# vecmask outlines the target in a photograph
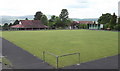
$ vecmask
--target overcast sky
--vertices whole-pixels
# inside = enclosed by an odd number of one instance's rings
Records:
[[[4,15],[17,16],[29,15],[33,15],[38,11],[42,11],[44,14],[49,15],[57,15],[57,17],[60,13],[62,9],[68,9],[70,19],[71,18],[98,18],[103,13],[114,13],[114,11],[117,15],[118,13],[118,1],[120,0],[1,0],[0,3],[0,15]]]

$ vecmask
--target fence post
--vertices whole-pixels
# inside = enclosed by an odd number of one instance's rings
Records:
[[[79,65],[80,63],[80,53],[78,53],[79,61]]]
[[[57,70],[58,68],[58,60],[59,56],[56,56],[57,60],[56,59],[57,66]]]
[[[45,51],[43,51],[43,59],[45,63]]]

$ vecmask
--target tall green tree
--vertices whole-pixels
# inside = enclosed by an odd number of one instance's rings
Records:
[[[61,27],[65,27],[68,22],[67,20],[70,18],[68,16],[69,14],[67,9],[62,9],[61,14],[60,13],[59,17],[61,21],[60,25]]]
[[[36,12],[36,14],[34,16],[34,20],[41,20],[41,18],[43,15],[44,14],[40,11]]]
[[[72,24],[73,20],[69,18],[68,18],[65,23],[66,23],[66,26],[70,26]]]
[[[56,16],[54,15],[52,15],[50,21],[51,22],[56,22]]]
[[[15,25],[19,24],[19,20],[14,20],[16,21],[12,24]]]
[[[111,18],[109,24],[110,25],[109,28],[114,29],[114,27],[115,27],[117,23],[116,24],[117,20],[117,17],[115,13],[114,13]]]
[[[8,23],[6,23],[1,27],[5,30],[8,30],[9,28],[9,27]]]
[[[116,30],[120,31],[120,16],[118,19],[118,23],[116,24],[115,29]]]
[[[43,15],[41,18],[41,22],[46,25],[48,24],[48,19],[46,15]]]
[[[9,26],[8,23],[6,23],[2,26],[4,27],[8,27]]]
[[[9,27],[12,26],[12,22],[11,24],[10,22]]]
[[[58,17],[56,17],[56,25],[55,23],[56,28],[57,28],[61,27],[61,23],[62,23],[60,18]]]
[[[53,14],[49,20],[48,26],[51,28],[55,28],[55,24],[57,23],[57,16],[54,15]]]
[[[67,18],[68,20],[68,16],[69,14],[67,9],[62,9],[61,14],[59,16],[62,21],[66,20]]]
[[[25,18],[25,20],[28,20],[28,18]]]
[[[100,16],[98,20],[98,24],[106,24],[110,22],[112,15],[109,13],[105,13],[107,14],[102,14],[102,16]]]

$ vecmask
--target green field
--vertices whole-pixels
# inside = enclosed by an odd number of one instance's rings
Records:
[[[43,51],[47,51],[52,53],[56,55],[62,55],[70,53],[80,52],[80,61],[81,63],[98,59],[110,56],[117,55],[118,53],[118,32],[105,31],[101,31],[85,30],[45,30],[41,31],[4,31],[2,34],[3,37],[8,40],[12,42],[25,50],[38,57],[41,59],[43,59],[42,54]],[[77,63],[74,61],[77,61],[77,56],[75,55],[71,56],[61,58],[59,65],[59,67],[66,66],[67,66]],[[55,66],[56,66],[55,60],[56,61],[54,57],[49,55],[46,55],[46,59],[49,64]]]

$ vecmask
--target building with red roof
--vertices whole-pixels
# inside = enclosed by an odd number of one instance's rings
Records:
[[[10,27],[14,29],[14,28],[17,29],[24,29],[22,30],[27,29],[45,29],[49,27],[43,24],[42,23],[40,20],[20,20],[19,24],[12,26]]]
[[[74,28],[75,28],[81,24],[86,24],[87,25],[87,29],[102,29],[104,27],[102,26],[104,25],[95,23],[92,21],[72,21],[74,22],[70,25]]]
[[[92,21],[73,21],[73,24],[94,24],[94,22]]]

